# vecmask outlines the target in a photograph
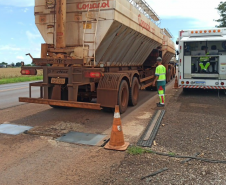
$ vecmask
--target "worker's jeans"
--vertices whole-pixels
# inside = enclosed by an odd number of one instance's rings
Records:
[[[157,83],[157,88],[160,100],[160,104],[165,104],[165,85],[162,85]]]
[[[204,61],[205,62],[200,62],[199,65],[201,68],[201,70],[207,70],[210,65],[210,62]],[[204,65],[205,63],[205,67]]]

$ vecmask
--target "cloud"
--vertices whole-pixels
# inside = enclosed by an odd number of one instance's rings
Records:
[[[16,22],[20,25],[24,25],[22,26],[26,25],[22,22]]]
[[[4,7],[6,13],[13,13],[13,9],[10,7]]]
[[[30,31],[26,31],[26,34],[30,42],[34,42],[32,41],[36,39],[36,38],[40,38],[41,37],[40,33],[31,33]]]
[[[8,45],[4,45],[6,46],[0,46],[0,50],[5,50],[8,51],[6,50],[11,51],[20,51],[21,49],[20,48],[12,47]]]
[[[25,13],[30,9],[26,8],[22,11]]]
[[[217,9],[216,9],[222,0],[215,0],[210,2],[210,3],[205,0],[192,0],[188,1],[174,0],[169,0],[165,1],[161,0],[160,1],[152,0],[146,0],[148,3],[152,8],[160,17],[162,19],[183,18],[189,18],[198,20],[193,23],[197,24],[203,27],[204,26],[208,27],[213,26],[214,26],[218,23],[212,20],[215,19],[215,20],[219,18],[219,15]]]
[[[20,60],[24,60],[24,57],[22,56],[17,56],[16,58]]]
[[[34,6],[34,1],[32,0],[19,0],[21,1],[17,0],[1,0],[0,3],[0,5],[9,6],[24,7]]]

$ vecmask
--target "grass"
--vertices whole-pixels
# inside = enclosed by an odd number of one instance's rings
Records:
[[[0,84],[16,83],[21,82],[32,81],[41,80],[43,79],[42,75],[44,73],[40,70],[38,70],[37,76],[25,76],[20,74],[21,68],[0,68]]]
[[[136,146],[130,146],[127,151],[129,154],[133,155],[137,155],[145,153],[151,153],[151,151],[149,151],[143,148]]]
[[[176,153],[172,152],[169,152],[169,155],[172,156],[176,156]]]
[[[20,77],[8,78],[0,79],[0,84],[4,84],[15,83],[21,82],[32,81],[41,80],[44,78],[41,76],[22,76]]]

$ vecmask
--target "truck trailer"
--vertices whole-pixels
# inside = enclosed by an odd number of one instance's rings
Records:
[[[226,28],[217,28],[213,29],[208,29],[186,30],[181,30],[179,33],[179,38],[177,39],[179,57],[179,81],[178,85],[183,88],[183,90],[198,88],[205,89],[226,89]]]
[[[171,58],[175,55],[175,49],[171,34],[165,29],[158,28],[159,17],[149,5],[143,0],[55,0],[35,0],[35,23],[42,36],[45,41],[41,46],[41,58],[34,58],[29,54],[32,59],[33,67],[29,67],[21,66],[21,75],[36,75],[39,69],[43,70],[43,81],[29,84],[29,97],[20,97],[18,101],[23,102],[45,104],[55,107],[72,107],[94,109],[110,109],[115,107],[115,105],[119,105],[121,113],[125,112],[128,105],[135,106],[138,101],[140,89],[145,89],[151,86],[154,79],[156,64],[156,58],[160,56],[163,60],[163,64],[167,69],[167,82],[174,76],[175,68],[170,62]],[[31,91],[32,86],[40,87],[40,98],[32,98]]]

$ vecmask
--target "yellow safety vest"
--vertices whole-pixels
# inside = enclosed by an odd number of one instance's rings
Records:
[[[202,56],[201,58],[200,56],[200,62],[207,61],[208,61],[210,57],[206,56]],[[207,55],[209,55],[208,51],[206,54]]]
[[[158,79],[157,81],[165,81],[166,79],[166,68],[162,65],[158,65],[156,68],[155,75],[160,77]]]

